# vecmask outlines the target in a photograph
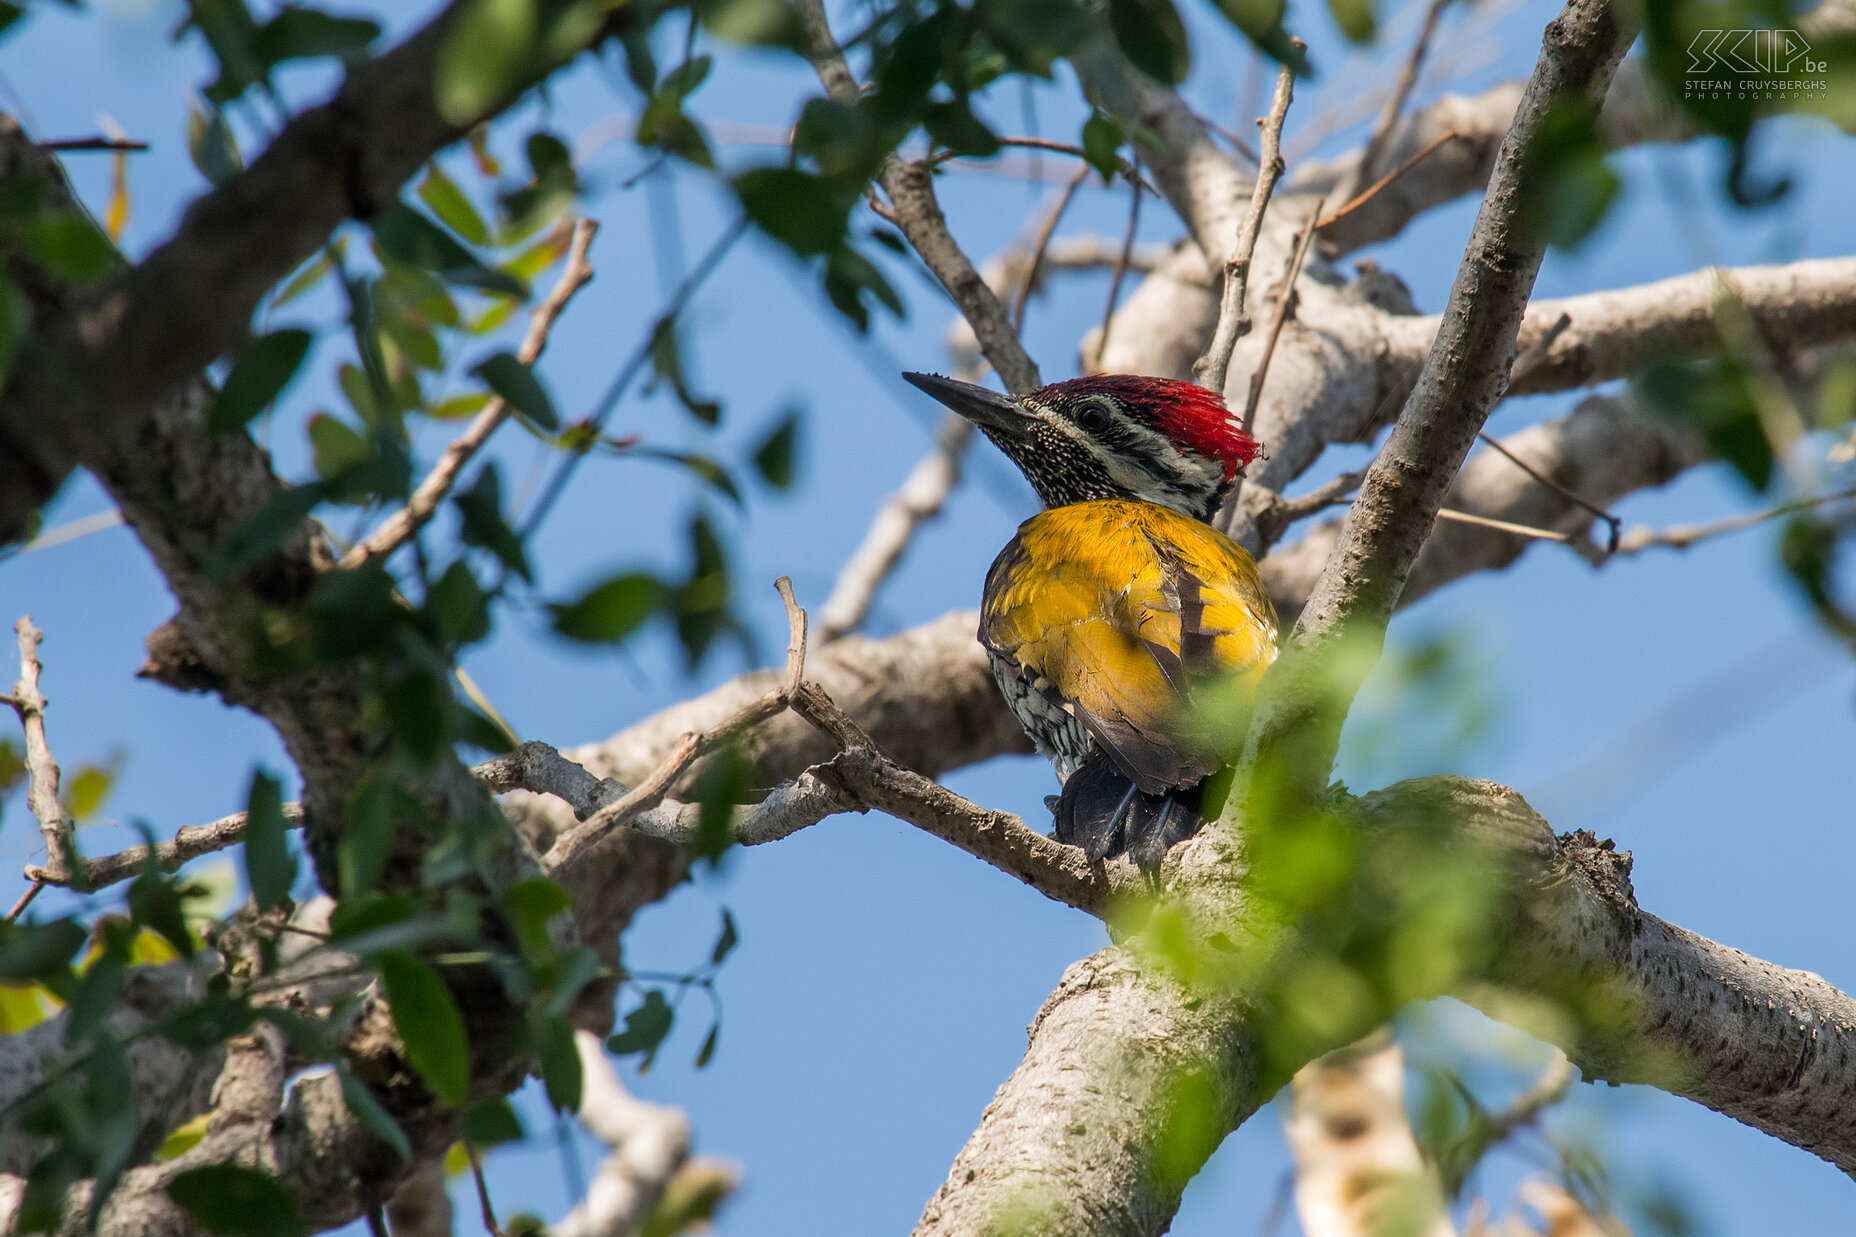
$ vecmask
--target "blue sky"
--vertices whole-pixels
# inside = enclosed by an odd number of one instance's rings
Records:
[[[1394,640],[1452,630],[1472,645],[1500,721],[1473,751],[1415,757],[1396,770],[1341,769],[1356,784],[1448,767],[1514,784],[1563,828],[1590,827],[1636,853],[1635,886],[1646,909],[1751,953],[1856,985],[1856,916],[1845,877],[1856,856],[1845,787],[1856,674],[1812,626],[1775,570],[1769,529],[1594,569],[1553,545],[1536,548],[1512,571],[1469,579],[1398,616]],[[644,913],[628,942],[635,967],[678,970],[703,958],[725,905],[744,934],[719,983],[727,1011],[718,1058],[705,1072],[689,1067],[707,1022],[695,1005],[649,1077],[625,1076],[640,1094],[688,1107],[701,1152],[737,1159],[746,1179],[720,1230],[762,1236],[906,1230],[1023,1048],[1025,1027],[1067,963],[1105,943],[1099,926],[904,825],[876,815],[838,819],[732,860]],[[686,321],[696,385],[727,403],[727,424],[710,436],[663,398],[632,398],[612,427],[738,459],[788,403],[807,410],[799,491],[788,498],[752,491],[745,514],[715,510],[733,541],[748,610],[770,654],[784,642],[773,577],[791,574],[801,601],[816,607],[876,507],[927,445],[935,413],[895,370],[942,367],[947,303],[921,279],[897,269],[911,315],[861,342],[818,296],[813,275],[769,246],[748,240],[697,299]],[[134,680],[143,638],[172,604],[133,537],[120,529],[0,563],[0,618],[30,612],[45,631],[51,738],[66,767],[122,754],[108,817],[168,831],[239,809],[254,761],[288,769],[273,736],[250,716]],[[84,18],[49,9],[0,49],[0,101],[45,138],[91,134],[104,113],[156,149],[132,162],[131,255],[156,245],[202,185],[183,154],[187,94],[207,78],[197,47],[166,42],[176,11],[166,0],[119,0]],[[1716,204],[1717,152],[1628,152],[1622,203],[1582,252],[1549,257],[1537,290],[1547,297],[1636,283],[1691,270],[1702,261],[1673,224],[1669,169],[1690,184],[1721,260],[1740,264],[1856,252],[1851,144],[1820,129],[1796,125],[1778,143],[1800,186],[1784,210],[1746,216]],[[1557,1123],[1596,1136],[1627,1187],[1674,1190],[1712,1235],[1832,1230],[1851,1210],[1851,1184],[1828,1164],[1693,1105],[1636,1089],[1580,1088]],[[570,416],[590,405],[654,317],[672,279],[728,224],[727,202],[698,174],[623,189],[638,161],[621,142],[590,156],[598,276],[557,328],[542,372]],[[744,667],[728,652],[687,680],[661,632],[616,653],[564,647],[536,613],[513,612],[468,667],[521,734],[565,745],[595,739]],[[669,560],[697,496],[680,471],[607,459],[584,467],[544,532],[537,557],[544,593],[558,597],[618,568]],[[1034,501],[1000,456],[986,446],[947,516],[924,532],[871,615],[878,634],[976,603],[985,566]],[[1188,1237],[1257,1231],[1288,1163],[1271,1109],[1233,1136],[1192,1188],[1173,1231]],[[729,54],[692,109],[709,122],[782,126],[816,84],[763,55]],[[1471,200],[1428,214],[1395,242],[1361,254],[1406,278],[1423,310],[1440,309],[1475,211]],[[976,258],[1011,241],[1052,190],[998,177],[958,173],[942,189],[953,227]],[[1050,379],[1074,373],[1076,338],[1099,317],[1106,276],[1063,279],[1031,306],[1026,339]],[[637,106],[614,72],[582,64],[502,132],[511,152],[542,111],[570,138]],[[497,1153],[489,1169],[499,1208],[559,1216],[567,1201],[549,1122],[531,1107],[534,1145]],[[1738,483],[1711,468],[1620,505],[1627,522],[1689,522],[1751,508]],[[964,795],[1038,819],[1051,778],[1037,762],[1005,758],[949,779]],[[1243,61],[1200,5],[1187,14],[1201,43],[1194,99],[1214,116],[1235,115]],[[1499,18],[1503,47],[1461,85],[1525,73],[1550,6],[1531,0]],[[334,398],[327,350],[270,431],[286,472],[303,474],[302,419]],[[1499,1068],[1516,1039],[1448,1007],[1424,1015],[1476,1050],[1494,1099],[1521,1074]],[[1066,227],[1119,235],[1125,203],[1092,187],[1081,194]],[[1648,773],[1622,797],[1594,774],[1588,757],[1624,747]],[[1062,83],[1035,96],[1042,131],[1069,138],[1081,118]],[[1330,103],[1355,88],[1324,25],[1309,17]],[[0,828],[0,861],[29,861],[38,839],[17,801]],[[1494,428],[1507,431],[1570,407],[1569,397],[1534,397],[1500,408]],[[105,508],[96,486],[74,480],[47,517],[55,525]],[[93,206],[107,193],[107,160],[74,155],[69,166]],[[278,318],[332,326],[336,307],[311,298]],[[531,469],[529,444],[510,438],[497,449],[512,480]],[[1020,101],[1010,90],[992,102],[1002,129],[1026,128]],[[80,839],[91,854],[116,848],[127,831],[105,823]],[[1484,1183],[1499,1197],[1524,1165],[1512,1156],[1492,1165]],[[1169,240],[1180,229],[1162,208],[1145,211],[1143,236]],[[285,80],[294,97],[313,100],[328,78],[308,69]],[[729,147],[731,165],[773,158],[769,151]],[[458,1231],[475,1232],[475,1201],[463,1200]],[[1363,458],[1337,450],[1322,472]]]

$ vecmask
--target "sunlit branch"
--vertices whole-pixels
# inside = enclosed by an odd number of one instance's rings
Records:
[[[1260,123],[1260,160],[1248,208],[1240,223],[1223,267],[1224,283],[1217,325],[1205,352],[1193,368],[1198,384],[1222,395],[1233,349],[1251,327],[1246,301],[1250,268],[1265,213],[1276,184],[1285,169],[1280,153],[1282,126],[1293,97],[1294,73],[1287,64],[1280,69],[1269,113]]]

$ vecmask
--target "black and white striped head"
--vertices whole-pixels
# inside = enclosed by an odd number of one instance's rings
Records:
[[[1048,508],[1105,498],[1131,498],[1151,502],[1208,521],[1225,498],[1236,475],[1258,454],[1258,444],[1241,428],[1218,394],[1186,382],[1135,375],[1100,375],[1057,382],[1016,398],[938,375],[905,373],[911,383],[980,427],[1022,470]]]

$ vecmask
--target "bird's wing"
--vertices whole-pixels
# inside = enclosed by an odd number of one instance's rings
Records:
[[[1027,521],[995,562],[987,580],[979,637],[989,652],[1013,665],[1032,686],[1083,723],[1122,771],[1150,794],[1199,781],[1216,766],[1216,756],[1182,742],[1178,725],[1191,685],[1205,676],[1259,674],[1275,655],[1275,617],[1250,556],[1210,526],[1145,502],[1106,500],[1057,508]]]

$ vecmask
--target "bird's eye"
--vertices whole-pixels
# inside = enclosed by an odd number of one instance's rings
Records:
[[[1087,433],[1098,434],[1108,429],[1112,419],[1110,411],[1099,401],[1091,400],[1083,405],[1075,415],[1075,423]]]

